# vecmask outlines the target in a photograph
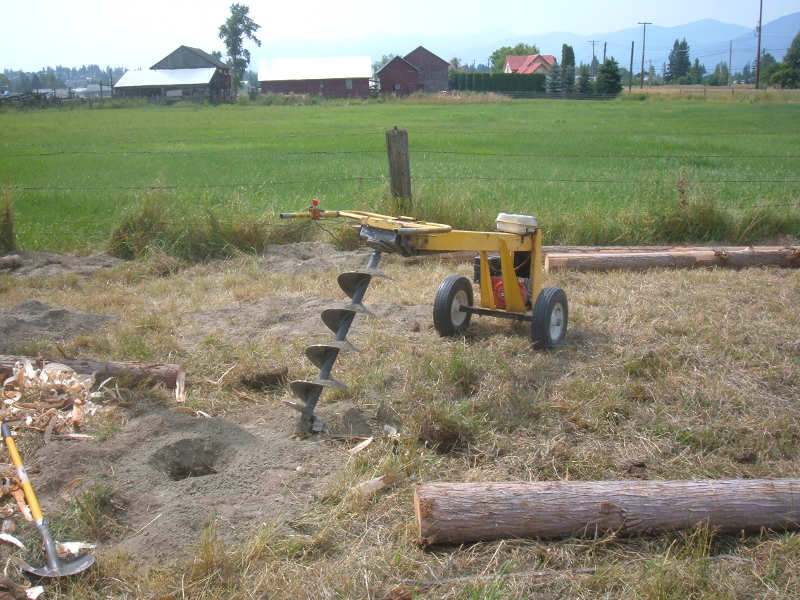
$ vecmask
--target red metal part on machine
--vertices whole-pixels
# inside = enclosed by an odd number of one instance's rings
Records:
[[[504,309],[506,305],[503,280],[501,276],[491,276],[494,299],[495,308]],[[518,278],[518,283],[520,288],[520,292],[524,303],[527,304],[528,300],[528,291],[526,283],[522,278]]]

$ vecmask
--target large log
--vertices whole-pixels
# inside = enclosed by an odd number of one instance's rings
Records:
[[[45,364],[53,362],[65,365],[73,369],[76,373],[85,374],[95,374],[95,380],[102,380],[109,377],[123,378],[136,382],[150,381],[164,384],[168,388],[173,389],[182,394],[185,377],[185,373],[180,365],[174,364],[131,362],[118,362],[112,361],[102,362],[86,360],[60,359],[45,359],[36,357],[9,355],[0,355],[0,375],[7,377],[13,373],[13,368],[16,362],[28,360],[38,368]]]
[[[635,481],[492,483],[426,483],[417,485],[414,494],[415,513],[421,540],[426,544],[461,543],[504,538],[550,538],[574,536],[596,536],[609,531],[630,535],[664,531],[691,527],[704,522],[718,531],[758,530],[762,528],[780,530],[797,528],[800,521],[800,479],[765,480]]]
[[[783,247],[755,247],[742,249],[677,249],[661,252],[643,252],[555,253],[547,254],[545,258],[545,268],[547,272],[568,270],[577,271],[642,270],[653,268],[701,268],[713,266],[739,268],[750,266],[763,266],[767,265],[794,268],[800,267],[800,249]]]

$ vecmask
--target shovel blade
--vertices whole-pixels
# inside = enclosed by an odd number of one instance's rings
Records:
[[[35,567],[26,563],[22,565],[23,570],[39,577],[61,577],[74,575],[83,571],[91,566],[95,561],[94,555],[84,554],[70,561],[57,561],[57,568],[52,568],[48,565],[44,565],[40,567]]]

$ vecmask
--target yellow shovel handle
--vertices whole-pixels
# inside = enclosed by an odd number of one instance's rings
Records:
[[[15,467],[27,502],[31,510],[32,515],[35,521],[42,522],[43,516],[39,504],[18,452],[9,427],[4,422],[2,425],[2,436],[7,447],[12,461]]]

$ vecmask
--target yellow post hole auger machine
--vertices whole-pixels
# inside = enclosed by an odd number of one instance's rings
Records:
[[[427,222],[404,216],[396,217],[361,211],[330,211],[320,209],[315,198],[307,211],[279,214],[282,219],[307,218],[311,219],[344,218],[359,221],[361,240],[374,249],[364,270],[339,274],[338,283],[351,302],[343,307],[323,310],[322,321],[335,335],[333,342],[309,346],[304,353],[321,371],[314,381],[292,381],[289,387],[304,404],[289,402],[290,406],[301,413],[296,435],[304,436],[325,431],[324,423],[315,416],[314,409],[324,388],[347,389],[344,384],[331,377],[331,370],[340,350],[355,350],[346,337],[356,314],[371,314],[361,302],[372,277],[386,277],[376,269],[382,252],[394,252],[403,256],[458,251],[475,251],[474,280],[480,291],[479,302],[475,304],[472,281],[456,274],[446,277],[438,288],[433,305],[434,327],[441,336],[456,336],[468,328],[472,314],[530,321],[530,336],[535,348],[549,348],[560,344],[566,335],[568,316],[567,298],[563,290],[554,286],[543,287],[542,231],[533,216],[501,214],[497,217],[497,231],[486,232],[455,230],[449,225]]]

